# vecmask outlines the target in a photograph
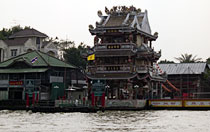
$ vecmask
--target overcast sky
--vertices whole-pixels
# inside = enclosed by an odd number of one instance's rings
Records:
[[[16,25],[26,26],[30,26],[46,34],[50,37],[56,38],[56,36],[60,39],[67,39],[78,43],[83,42],[88,45],[93,46],[93,39],[88,30],[88,25],[91,24],[95,26],[95,22],[100,20],[96,12],[101,9],[104,14],[104,8],[106,5],[109,9],[113,6],[125,5],[128,6],[133,5],[138,8],[143,9],[141,11],[148,10],[148,15],[151,28],[153,33],[157,31],[159,34],[159,38],[153,44],[156,51],[162,49],[162,55],[161,60],[165,59],[174,61],[174,57],[178,57],[182,54],[186,53],[196,55],[204,60],[205,60],[210,56],[210,0],[1,0],[0,9],[1,14],[0,25],[0,30],[3,28],[9,28]]]

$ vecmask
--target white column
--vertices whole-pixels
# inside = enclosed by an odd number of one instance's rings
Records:
[[[163,96],[162,92],[163,94],[162,89],[162,84],[160,82],[160,89],[161,95],[160,93],[161,97],[162,100]]]

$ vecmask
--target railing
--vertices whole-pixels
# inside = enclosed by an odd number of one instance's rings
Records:
[[[130,72],[129,73],[134,71],[134,70],[133,66],[125,65],[100,65],[96,66],[88,66],[88,72],[93,73],[117,73],[124,72],[122,73],[126,72]]]
[[[100,65],[96,66],[88,66],[87,70],[88,69],[87,73],[88,72],[92,74],[99,73],[123,73],[121,72],[126,73],[126,72],[131,73],[135,72],[142,73],[147,73],[151,72],[156,75],[156,73],[155,69],[151,66],[146,65],[138,66],[122,65]]]
[[[90,104],[88,100],[83,101],[85,100],[79,100],[75,99],[73,100],[55,100],[55,107],[67,107],[65,108],[70,107],[79,107],[86,106],[90,106]]]

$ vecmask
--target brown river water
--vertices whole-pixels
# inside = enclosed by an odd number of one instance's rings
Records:
[[[109,111],[93,113],[35,113],[23,111],[12,111],[4,110],[0,112],[0,132],[100,132],[104,132],[108,131],[115,132],[177,132],[210,132],[210,111],[171,111],[167,110],[157,111]]]

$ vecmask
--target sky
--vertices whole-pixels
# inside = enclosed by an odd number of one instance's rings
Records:
[[[0,21],[0,31],[4,28],[9,28],[16,25],[25,26],[29,26],[38,30],[46,34],[50,37],[73,41],[77,44],[83,42],[89,46],[93,46],[93,36],[89,33],[88,26],[91,24],[95,26],[95,22],[100,20],[96,11],[101,10],[105,15],[104,10],[105,6],[110,9],[113,6],[129,6],[133,5],[137,8],[141,8],[142,11],[148,10],[149,23],[153,33],[157,31],[159,35],[158,39],[152,44],[157,52],[161,49],[162,53],[160,60],[168,60],[177,62],[174,58],[186,53],[196,55],[204,61],[210,56],[210,7],[209,9],[210,1],[208,0],[0,0],[0,10],[1,14]]]

